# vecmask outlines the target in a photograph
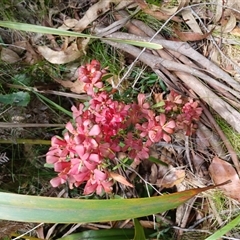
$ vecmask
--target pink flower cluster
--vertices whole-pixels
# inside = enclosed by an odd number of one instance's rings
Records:
[[[85,90],[91,99],[87,105],[81,104],[72,107],[73,117],[73,121],[66,123],[66,130],[62,137],[54,136],[51,141],[51,146],[46,158],[47,163],[54,165],[54,169],[59,175],[51,180],[52,186],[56,187],[63,183],[67,182],[71,188],[85,184],[83,194],[90,194],[95,192],[99,195],[105,192],[107,193],[111,192],[115,174],[111,174],[111,161],[116,158],[118,153],[123,152],[127,154],[129,158],[139,163],[141,160],[149,158],[149,149],[153,144],[162,140],[169,142],[171,139],[170,135],[173,134],[176,128],[176,123],[183,119],[187,123],[197,120],[201,114],[201,110],[194,101],[187,102],[182,108],[181,114],[178,114],[176,120],[172,119],[168,120],[167,115],[163,113],[159,114],[152,110],[149,103],[147,102],[144,94],[138,94],[137,103],[127,104],[113,100],[111,94],[103,90],[103,84],[100,80],[105,71],[101,70],[99,61],[93,60],[92,62],[79,68],[79,80],[85,83]],[[182,103],[181,97],[172,91],[165,103],[165,107],[166,113],[176,112]]]
[[[173,91],[171,91],[167,96],[167,98],[164,102],[164,106],[165,112],[168,116],[170,118],[174,120],[176,124],[176,128],[175,131],[182,130],[184,131],[185,135],[190,136],[194,133],[197,127],[197,126],[196,122],[200,120],[199,119],[202,113],[202,109],[199,105],[198,101],[194,101],[193,99],[189,98],[184,98],[180,95]]]

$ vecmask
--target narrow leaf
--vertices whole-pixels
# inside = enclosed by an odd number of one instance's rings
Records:
[[[0,21],[0,26],[21,31],[33,32],[37,33],[48,34],[59,35],[63,36],[76,37],[82,37],[99,38],[91,35],[85,34],[69,31],[58,29],[47,27],[36,25],[31,24],[14,22],[6,21]]]
[[[30,196],[0,192],[0,219],[10,220],[14,221],[31,222],[60,223],[78,223],[103,222],[121,220],[132,218],[137,218],[163,212],[177,207],[199,193],[214,188],[214,186],[209,187],[193,189],[181,192],[148,198],[122,199],[100,200],[70,199],[54,198],[48,197]]]
[[[38,93],[34,91],[34,92],[39,98],[39,99],[48,103],[60,111],[64,113],[70,117],[72,118],[72,113],[59,105],[49,99],[41,94]]]
[[[77,32],[70,31],[42,26],[34,25],[33,24],[21,23],[6,21],[0,21],[0,26],[21,31],[34,32],[36,33],[49,34],[64,36],[75,37],[83,37],[88,38],[101,39],[101,37],[98,37],[93,35],[85,34]],[[123,43],[129,44],[137,46],[155,49],[160,49],[163,47],[157,43],[145,42],[131,40],[127,40],[111,38],[104,38],[104,40],[108,40]]]
[[[217,231],[205,240],[215,240],[219,239],[225,234],[231,230],[240,223],[240,214],[239,216],[235,218],[235,219],[228,223],[228,224]]]
[[[110,240],[114,239],[121,240],[128,240],[133,239],[134,235],[134,229],[105,229],[103,230],[90,230],[79,233],[72,234],[62,238],[60,239],[63,240],[106,240]],[[146,235],[152,234],[154,231],[147,229],[146,230]]]
[[[134,239],[132,240],[140,240],[138,239],[144,240],[146,239],[143,227],[142,226],[138,220],[139,219],[134,219],[134,223],[135,231]]]

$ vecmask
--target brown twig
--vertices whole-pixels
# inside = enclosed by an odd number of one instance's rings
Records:
[[[183,42],[179,42],[160,39],[154,40],[152,40],[148,37],[142,37],[131,34],[121,32],[117,32],[107,36],[108,38],[112,38],[125,39],[137,41],[150,42],[156,43],[161,45],[165,48],[178,52],[190,58],[198,63],[202,66],[202,70],[206,72],[208,72],[217,78],[221,79],[227,84],[228,84],[233,87],[234,90],[240,92],[240,84],[234,80],[231,76],[221,69],[216,65],[212,62],[196,51],[187,43]],[[198,69],[193,69],[192,73],[196,72],[196,73],[200,74]]]
[[[64,124],[50,124],[34,123],[14,123],[0,122],[0,128],[37,128],[41,127],[45,128],[52,127],[63,127],[66,125]]]
[[[145,52],[138,58],[143,62],[152,68],[154,71],[158,69],[159,64],[170,70],[179,72],[178,75],[183,75],[181,79],[185,84],[189,88],[193,90],[198,96],[210,106],[238,132],[240,133],[240,113],[237,111],[230,105],[220,98],[204,84],[193,76],[192,75],[199,77],[206,78],[204,77],[210,78],[209,76],[205,75],[199,71],[195,69],[189,67],[182,64],[167,60],[161,58]],[[139,55],[140,49],[130,45],[113,42],[106,40],[102,40],[111,45],[124,51],[129,53],[135,57]],[[184,72],[189,74],[187,78],[184,78]],[[114,37],[118,37],[115,34]]]
[[[237,171],[239,176],[240,176],[240,166],[238,158],[236,153],[231,144],[219,126],[216,122],[209,110],[202,104],[201,105],[202,109],[203,108],[205,114],[218,133],[218,134],[221,138],[225,145],[232,159],[234,165]]]

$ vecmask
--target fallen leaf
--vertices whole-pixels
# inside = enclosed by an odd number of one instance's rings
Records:
[[[70,90],[70,91],[78,94],[85,93],[84,86],[85,84],[81,81],[78,80],[78,79],[74,82],[67,80],[63,80],[54,78],[54,80],[63,86],[63,87],[71,89]]]
[[[17,53],[10,49],[6,48],[2,48],[1,55],[1,60],[8,63],[14,63],[18,62],[21,58],[19,57]]]
[[[151,173],[149,177],[149,182],[153,184],[155,184],[157,180],[158,173],[158,169],[156,164],[153,164],[151,167]]]
[[[38,46],[38,50],[45,59],[51,63],[56,64],[63,64],[71,62],[77,59],[83,55],[83,52],[81,48],[79,52],[79,50],[76,42],[71,43],[66,49],[58,51],[53,50],[46,46]]]
[[[202,40],[206,38],[211,34],[214,29],[213,28],[210,32],[203,34],[191,32],[182,32],[175,28],[174,31],[178,37],[179,37],[181,41],[197,41]]]
[[[152,16],[159,20],[167,20],[169,19],[169,15],[173,15],[170,13],[174,12],[175,14],[176,10],[176,9],[169,11],[168,12],[165,8],[164,10],[167,12],[163,12],[162,8],[156,6],[150,5],[150,8],[149,6],[145,1],[141,0],[133,0],[136,2],[143,12]],[[170,19],[177,22],[181,22],[182,21],[179,17],[175,16]]]
[[[232,31],[236,26],[237,23],[236,18],[233,14],[231,14],[228,20],[224,26],[222,28],[222,32],[224,33],[228,33]]]
[[[161,9],[164,13],[168,15],[172,15],[176,13],[177,11],[183,7],[188,5],[189,4],[189,0],[177,0],[177,4],[174,4],[174,6],[172,6],[172,2],[170,1],[164,1],[164,2],[161,7]]]
[[[110,10],[112,5],[111,3],[117,4],[118,3],[122,1],[120,0],[101,0],[99,1],[88,9],[83,18],[78,21],[74,28],[75,31],[82,32],[85,28],[86,30],[87,26],[95,20],[101,15]]]
[[[26,52],[25,53],[23,59],[23,61],[27,63],[32,65],[35,64],[42,59],[40,55],[36,53],[36,52],[32,45],[27,41],[17,41],[19,42],[15,42],[14,45],[20,47],[21,49],[25,49]]]
[[[158,179],[156,183],[157,185],[162,187],[163,188],[170,188],[181,183],[184,180],[185,176],[185,172],[184,170],[180,170],[173,168],[172,167],[169,172],[160,179]]]
[[[120,183],[130,187],[134,187],[133,185],[126,180],[126,178],[125,178],[121,175],[113,172],[109,172],[110,177],[114,179],[114,180],[119,182]]]
[[[230,33],[230,34],[235,36],[240,37],[240,28],[239,27],[235,27]]]
[[[221,17],[222,19],[223,9],[222,0],[216,0],[216,8],[214,16],[214,21],[216,22],[220,21]]]
[[[193,15],[191,10],[190,9],[186,9],[182,11],[181,14],[183,18],[184,19],[186,24],[190,27],[193,32],[196,33],[202,34],[202,31],[197,22],[195,17]]]
[[[68,30],[74,28],[72,27],[76,27],[75,26],[78,22],[78,20],[74,19],[68,19],[64,20],[63,24],[59,27],[57,28],[63,30]]]
[[[236,171],[231,164],[217,157],[214,157],[209,167],[209,172],[215,184],[219,184],[226,181],[230,180],[231,182],[225,185],[219,187],[226,195],[236,200],[240,201],[240,180],[238,175]]]

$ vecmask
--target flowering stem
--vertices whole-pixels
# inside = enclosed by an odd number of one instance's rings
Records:
[[[0,144],[24,144],[39,145],[51,145],[51,141],[49,140],[33,139],[19,139],[9,140],[11,139],[3,140],[5,139],[0,139]]]

